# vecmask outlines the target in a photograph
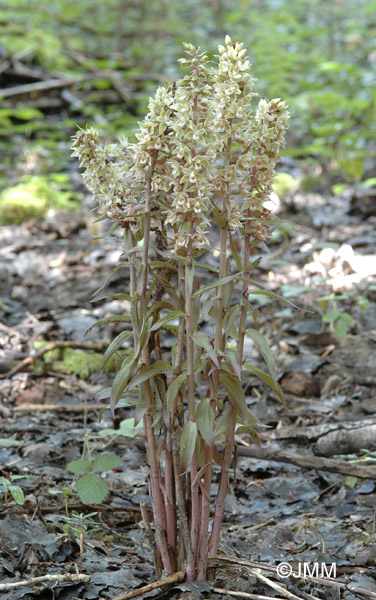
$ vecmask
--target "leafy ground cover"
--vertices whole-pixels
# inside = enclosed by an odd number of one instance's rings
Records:
[[[328,172],[335,182],[358,182],[370,176],[375,137],[374,117],[375,105],[375,3],[370,0],[359,1],[355,12],[352,1],[328,2],[303,0],[295,5],[285,0],[243,0],[237,3],[227,0],[204,3],[193,0],[183,3],[154,0],[93,2],[39,2],[30,12],[30,3],[25,0],[10,0],[2,9],[0,85],[2,89],[0,112],[0,152],[4,159],[0,177],[0,189],[17,184],[21,175],[55,173],[67,167],[69,153],[67,140],[78,124],[95,123],[107,135],[122,134],[131,135],[133,125],[145,114],[148,96],[154,91],[156,82],[174,79],[178,73],[176,60],[181,54],[181,43],[188,40],[209,50],[213,56],[226,33],[242,41],[249,51],[260,95],[270,98],[279,96],[288,102],[292,118],[287,154],[304,158],[307,178],[306,185],[314,189]]]

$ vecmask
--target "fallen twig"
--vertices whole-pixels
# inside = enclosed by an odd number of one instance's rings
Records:
[[[129,600],[147,593],[155,589],[165,587],[175,583],[178,583],[184,580],[186,575],[186,570],[181,570],[163,579],[160,579],[154,582],[132,591],[113,598],[113,600]],[[101,600],[106,600],[102,598]]]
[[[241,559],[237,557],[225,556],[221,556],[217,556],[209,557],[208,563],[210,568],[245,568],[251,573],[261,580],[260,573],[254,569],[261,569],[273,572],[277,575],[277,567],[269,565]],[[343,590],[351,592],[355,594],[360,594],[370,598],[376,599],[376,593],[360,587],[342,582],[336,581],[330,578],[323,578],[306,575],[303,577],[299,577],[292,571],[291,576],[295,578],[316,583],[326,586],[335,587],[339,590]],[[294,596],[285,596],[289,598],[298,598]],[[264,582],[269,584],[269,579]],[[287,591],[282,588],[284,594]]]
[[[246,447],[240,446],[238,449],[238,455],[254,458],[261,460],[273,460],[297,465],[304,468],[320,470],[354,476],[359,478],[376,480],[376,466],[359,465],[340,460],[313,456],[303,455],[287,451],[277,449],[261,447]]]
[[[10,334],[10,335],[14,335],[24,340],[26,339],[26,336],[17,331],[17,330],[10,327],[1,322],[0,323],[0,330],[2,330]]]
[[[80,78],[76,79],[51,79],[43,81],[40,81],[33,83],[15,86],[3,89],[0,94],[1,98],[7,98],[25,94],[28,94],[44,92],[53,89],[59,89],[71,86],[83,80]]]
[[[42,357],[48,352],[52,350],[67,348],[89,350],[100,351],[106,348],[109,344],[108,340],[82,342],[74,341],[55,340],[48,343],[34,354],[24,359],[7,373],[0,375],[0,378],[11,378],[17,373],[21,371],[26,367],[32,364],[37,360]]]
[[[74,574],[66,573],[64,574],[49,574],[20,581],[0,584],[0,591],[6,591],[14,589],[20,587],[25,587],[37,584],[45,581],[48,582],[55,582],[59,583],[70,582],[90,582],[90,576],[85,574]]]
[[[87,411],[95,411],[103,409],[103,404],[93,403],[75,405],[65,404],[43,404],[25,403],[15,407],[13,412],[20,412],[24,413],[35,412],[54,412],[77,413],[83,413]]]
[[[249,600],[281,600],[281,598],[274,597],[261,595],[257,594],[253,594],[241,591],[233,591],[225,589],[217,588],[213,588],[212,591],[216,593],[233,596],[239,598],[245,598]]]
[[[283,595],[283,597],[289,600],[302,600],[302,598],[292,593],[276,582],[273,581],[260,573],[256,569],[251,569],[249,572],[262,582],[266,584],[273,589],[279,593]],[[316,596],[312,596],[312,600],[319,600]]]

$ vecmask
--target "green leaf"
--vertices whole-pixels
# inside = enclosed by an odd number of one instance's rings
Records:
[[[353,181],[360,181],[362,177],[364,170],[364,161],[362,158],[352,157],[347,157],[343,159],[338,160],[339,168],[344,171],[346,174],[350,176]]]
[[[279,384],[269,375],[260,369],[252,365],[245,364],[244,369],[253,374],[263,381],[267,385],[275,392],[281,401],[285,409],[287,410],[287,406],[283,392]]]
[[[173,370],[171,365],[166,361],[160,360],[155,362],[155,363],[140,370],[136,376],[129,382],[128,387],[130,388],[137,387],[141,383],[153,377],[158,374],[171,372]]]
[[[120,269],[125,266],[125,263],[119,263],[111,272],[110,274],[105,281],[94,293],[92,297],[92,301],[96,301],[102,298],[102,293],[104,297],[113,297],[115,296],[113,295],[118,293],[113,293],[107,294],[105,291],[103,294],[103,290],[105,289],[112,278],[117,272]],[[128,297],[130,300],[129,296]]]
[[[286,299],[278,294],[274,293],[269,290],[256,289],[258,290],[252,290],[249,295],[259,295],[268,297],[282,302],[297,309],[298,307],[291,302]]]
[[[9,438],[0,438],[0,446],[7,447],[15,446],[19,446],[23,444],[23,442],[19,441]]]
[[[248,406],[247,408],[244,392],[240,381],[238,377],[234,374],[221,370],[219,377],[220,384],[225,387],[229,395],[237,406],[244,423],[248,423],[249,415]]]
[[[135,350],[135,360],[138,360],[143,350],[149,342],[150,334],[150,329],[152,321],[152,317],[144,317],[139,335],[138,343]]]
[[[354,489],[358,481],[358,478],[354,476],[347,476],[345,479],[345,485],[346,485],[352,489]]]
[[[174,306],[178,307],[179,305],[180,307],[180,300],[178,295],[175,289],[171,283],[170,284],[169,280],[162,276],[157,271],[153,271],[153,275],[156,280],[160,283],[161,283],[164,288],[169,292],[171,301],[174,301]]]
[[[185,313],[179,310],[175,310],[173,311],[172,311],[167,315],[161,318],[150,328],[150,332],[158,330],[160,328],[167,323],[168,323],[173,320],[183,317],[185,317]]]
[[[109,492],[109,489],[107,485],[98,475],[92,474],[88,474],[78,480],[76,484],[77,493],[81,501],[85,504],[99,504],[105,499]]]
[[[74,474],[83,474],[92,471],[92,464],[89,460],[80,459],[78,460],[72,461],[68,463],[66,468],[70,472]]]
[[[365,310],[367,308],[369,304],[369,300],[366,298],[362,296],[359,296],[355,298],[355,299],[359,306],[360,306],[361,310]]]
[[[200,261],[196,261],[195,263],[195,267],[199,268],[203,268],[213,272],[218,273],[219,271],[218,267],[216,267],[207,263],[205,263]]]
[[[24,493],[22,489],[18,486],[10,485],[9,490],[13,498],[19,506],[24,504]]]
[[[250,436],[254,442],[260,445],[261,441],[261,440],[258,434],[253,427],[249,426],[239,426],[236,431],[236,434],[246,434]]]
[[[254,342],[261,352],[264,358],[273,379],[276,379],[276,375],[275,362],[272,354],[270,348],[269,344],[265,337],[255,329],[250,328],[245,331]]]
[[[231,254],[235,261],[238,269],[240,271],[244,270],[243,269],[242,263],[239,255],[234,242],[233,235],[230,234],[230,242]]]
[[[213,217],[217,225],[221,228],[225,228],[227,224],[227,222],[226,220],[219,211],[219,210],[215,208],[213,211]]]
[[[198,429],[201,435],[207,444],[212,447],[214,440],[214,420],[215,416],[212,408],[210,398],[204,398],[198,405],[196,411],[196,421]]]
[[[223,321],[223,326],[225,329],[225,338],[227,339],[228,335],[235,335],[234,339],[238,339],[238,331],[235,327],[235,331],[234,333],[233,328],[234,322],[238,315],[240,311],[240,305],[236,304],[238,305],[233,306],[231,310],[228,312],[226,314]]]
[[[232,281],[238,280],[239,281],[250,281],[249,278],[241,275],[233,274],[235,275],[230,275],[219,279],[215,282],[199,288],[193,295],[192,297],[196,297],[206,292]]]
[[[56,490],[52,488],[49,488],[48,491],[51,495],[55,495],[62,494],[63,496],[74,495],[74,494],[73,490],[67,489],[60,490]]]
[[[39,118],[43,119],[44,117],[44,113],[39,110],[35,108],[29,107],[19,107],[21,108],[17,108],[11,109],[11,116],[12,116],[18,119],[27,121],[30,120],[38,119]]]
[[[181,373],[183,374],[178,375],[174,380],[168,387],[167,394],[167,410],[170,411],[173,404],[180,389],[180,388],[187,378],[187,374],[185,373]]]
[[[340,311],[338,310],[335,310],[328,312],[322,317],[322,321],[325,323],[331,323],[335,321],[340,315]]]
[[[137,335],[139,335],[141,326],[140,320],[139,303],[139,294],[136,292],[133,296],[131,302],[131,318],[132,326]]]
[[[247,266],[246,271],[247,273],[251,273],[260,263],[262,259],[262,257],[260,257],[258,258]]]
[[[161,329],[162,329],[168,333],[169,333],[177,338],[179,329],[178,327],[170,324],[166,324],[161,327]]]
[[[194,343],[198,346],[204,348],[207,354],[214,364],[219,368],[219,364],[217,356],[210,342],[208,337],[202,332],[195,332],[191,337]]]
[[[229,425],[229,422],[230,410],[229,410],[225,408],[224,412],[221,415],[216,422],[215,432],[214,434],[216,442],[220,442],[225,440]]]
[[[111,394],[111,387],[105,387],[107,388],[103,388],[95,397],[97,401],[110,398]]]
[[[116,434],[126,437],[134,438],[137,433],[143,432],[143,423],[139,422],[136,426],[133,418],[129,418],[121,421],[119,429],[115,431]]]
[[[195,449],[197,436],[197,424],[192,421],[188,421],[185,427],[181,436],[180,445],[180,465],[181,473],[186,472],[189,468],[191,464]]]
[[[93,462],[93,470],[98,472],[102,472],[109,471],[119,466],[122,461],[120,457],[114,454],[106,453],[99,453],[95,458]]]
[[[341,319],[339,319],[336,324],[335,330],[334,334],[336,338],[340,340],[341,339],[347,334],[349,328],[345,321]]]
[[[106,351],[104,355],[103,363],[104,367],[108,361],[113,355],[122,345],[127,339],[132,336],[132,332],[130,331],[123,331],[111,342]]]
[[[9,479],[8,479],[4,477],[0,477],[0,485],[4,486],[4,487],[8,488],[10,483]]]
[[[152,316],[155,312],[159,312],[163,309],[167,309],[173,311],[174,307],[172,303],[165,301],[159,301],[157,302],[151,306],[147,312],[147,316]]]
[[[227,311],[228,311],[230,304],[231,300],[233,299],[234,293],[234,281],[230,281],[223,285],[223,306],[226,312]]]
[[[353,316],[346,312],[344,312],[340,314],[340,319],[341,319],[350,327],[352,327],[355,323]]]
[[[87,335],[93,328],[111,323],[115,323],[130,322],[131,320],[131,316],[129,315],[115,315],[111,316],[105,317],[97,321],[86,330],[84,335]]]
[[[110,400],[112,411],[114,411],[114,408],[125,388],[127,386],[130,374],[134,361],[134,357],[130,356],[123,364],[121,368],[115,376],[111,390]]]

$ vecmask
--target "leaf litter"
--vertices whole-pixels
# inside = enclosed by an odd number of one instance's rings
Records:
[[[84,411],[85,403],[95,402],[99,390],[111,384],[111,373],[93,372],[82,375],[64,371],[64,356],[47,356],[9,379],[6,374],[15,363],[35,352],[35,341],[80,340],[95,319],[130,311],[127,299],[102,299],[92,304],[91,297],[119,262],[118,242],[111,238],[92,243],[83,212],[44,221],[1,228],[0,270],[2,285],[0,303],[1,438],[17,441],[20,445],[0,445],[1,476],[26,475],[19,483],[26,497],[22,506],[8,498],[8,510],[3,503],[0,517],[2,566],[1,584],[51,573],[74,573],[78,568],[91,576],[90,582],[66,582],[54,587],[54,599],[112,598],[153,580],[153,550],[147,538],[138,505],[149,500],[143,439],[117,435],[105,450],[121,457],[121,464],[102,476],[111,492],[100,505],[83,505],[76,495],[66,495],[68,518],[63,494],[50,495],[49,490],[74,490],[77,477],[65,468],[69,462],[81,459],[85,434],[96,436],[106,428],[116,432],[121,422],[133,416],[130,405],[117,409],[114,423],[108,409],[98,421],[99,409]],[[345,206],[335,225],[328,221],[331,205],[323,195],[319,203],[311,196],[295,215],[282,201],[280,216],[295,223],[291,241],[274,260],[275,246],[262,260],[254,276],[270,290],[293,300],[302,310],[287,309],[274,301],[258,300],[260,333],[272,342],[279,382],[287,398],[288,411],[284,411],[269,389],[249,374],[243,383],[247,405],[266,427],[260,430],[261,445],[313,457],[318,442],[347,422],[356,423],[355,429],[375,424],[376,272],[368,258],[376,253],[375,216]],[[253,442],[244,434],[238,439],[238,449],[226,510],[221,553],[275,567],[280,562],[337,564],[337,581],[346,581],[375,593],[375,480],[352,478],[318,469],[304,469],[292,463],[242,456],[242,450]],[[340,311],[351,313],[354,322],[341,339],[337,339],[332,325],[323,321],[324,312],[317,299],[325,295],[344,297],[336,301]],[[239,567],[224,586],[231,590],[264,594],[268,588]],[[342,458],[364,466],[376,464],[375,440],[363,438],[367,445]],[[44,598],[52,583],[36,589],[29,587],[9,590],[6,598]],[[316,583],[295,580],[295,590],[325,598],[329,588]],[[123,329],[122,322],[91,331],[90,340],[112,339]],[[108,283],[110,292],[127,292],[127,269],[121,268]],[[247,339],[248,353],[256,367],[265,368],[255,334]],[[214,590],[189,590],[182,587],[179,591],[214,598]],[[364,296],[368,302],[363,310],[353,297]],[[43,410],[43,405],[61,405],[62,411]],[[342,455],[339,443],[331,449],[331,456]],[[202,286],[210,284],[210,275],[202,276]],[[32,408],[26,413],[18,411],[24,404]],[[84,516],[96,512],[89,523]],[[347,599],[357,597],[347,590]],[[82,406],[81,413],[69,409]],[[316,430],[319,438],[307,434]]]

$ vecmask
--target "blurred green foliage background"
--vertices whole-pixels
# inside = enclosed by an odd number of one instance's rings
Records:
[[[284,154],[302,160],[305,165],[331,174],[332,181],[358,182],[372,175],[375,141],[376,87],[376,2],[368,0],[300,0],[296,2],[285,0],[8,0],[0,6],[0,190],[18,184],[21,177],[59,173],[73,169],[69,153],[70,139],[77,125],[96,125],[108,139],[123,133],[132,137],[132,129],[146,112],[148,97],[153,94],[156,86],[181,75],[176,59],[183,55],[182,42],[189,41],[210,51],[213,55],[227,33],[236,41],[243,41],[249,52],[256,81],[255,90],[265,98],[281,97],[289,103],[291,118],[288,146]],[[8,88],[28,83],[27,68],[43,80],[71,78],[77,81],[61,95],[62,89],[7,96]],[[22,65],[24,77],[17,76]]]

